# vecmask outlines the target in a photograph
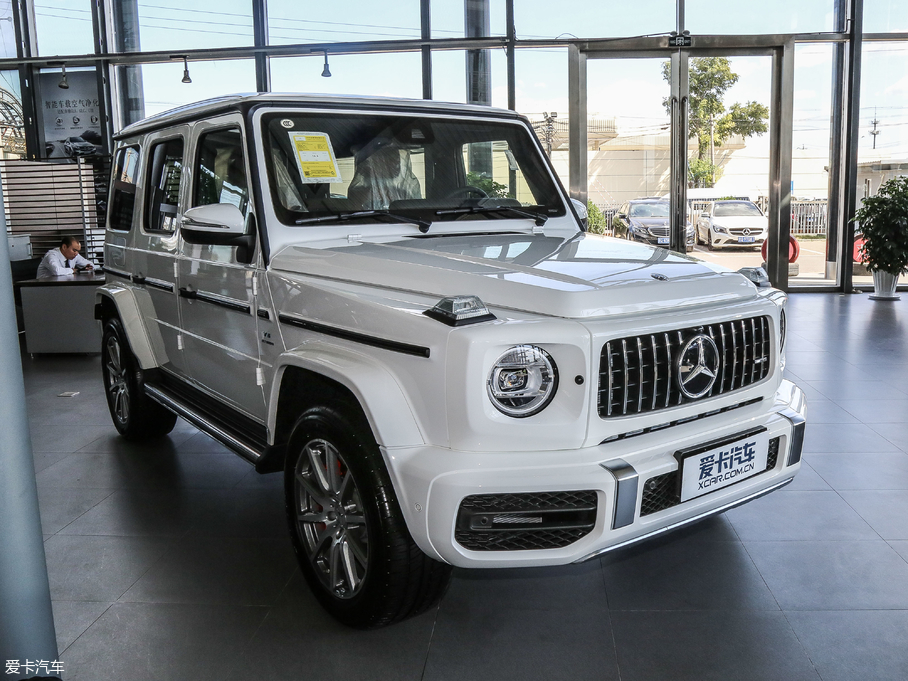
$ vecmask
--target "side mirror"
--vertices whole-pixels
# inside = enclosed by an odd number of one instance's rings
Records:
[[[223,203],[196,207],[184,211],[181,229],[182,237],[186,243],[208,245],[221,245],[237,247],[236,257],[239,262],[249,264],[253,255],[255,243],[255,221],[252,213],[246,218],[237,207],[231,204]]]
[[[627,214],[625,213],[617,213],[616,216],[620,219],[627,219]]]
[[[191,241],[190,235],[194,233],[209,235],[220,235],[227,238],[244,235],[246,231],[245,218],[237,207],[228,203],[218,203],[190,208],[183,213],[182,230],[187,240]]]

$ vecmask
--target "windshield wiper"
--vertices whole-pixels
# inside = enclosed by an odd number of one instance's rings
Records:
[[[536,226],[543,226],[548,219],[548,216],[542,214],[524,210],[508,206],[470,206],[470,207],[442,210],[435,211],[435,215],[460,214],[468,214],[498,212],[508,212],[525,218],[534,219]]]
[[[386,210],[369,210],[347,213],[341,213],[315,218],[309,218],[296,220],[294,224],[299,225],[330,222],[341,222],[353,219],[367,217],[382,217],[390,218],[392,222],[400,222],[417,225],[422,233],[428,232],[432,222],[419,219],[393,214]]]

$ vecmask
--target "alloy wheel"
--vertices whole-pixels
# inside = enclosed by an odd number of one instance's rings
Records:
[[[337,598],[346,599],[354,597],[361,589],[367,570],[369,547],[365,515],[358,487],[340,452],[332,443],[324,439],[312,439],[305,444],[294,471],[296,520],[309,560],[324,587]]]
[[[124,424],[128,422],[130,411],[130,401],[128,383],[120,345],[116,336],[110,336],[106,343],[106,354],[107,384],[108,398],[112,407],[112,411],[119,422]]]

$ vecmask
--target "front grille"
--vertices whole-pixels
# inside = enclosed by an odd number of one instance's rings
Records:
[[[640,516],[643,517],[680,504],[678,469],[649,479],[644,483],[641,498],[641,507]],[[764,472],[772,470],[776,467],[781,439],[777,437],[770,440],[768,449],[767,464]]]
[[[746,228],[729,228],[729,234],[737,236],[750,236],[759,237],[762,235],[762,231],[758,229]]]
[[[595,524],[597,505],[597,493],[592,490],[578,491],[480,495],[467,496],[461,503],[455,526],[455,540],[466,549],[477,551],[507,551],[562,548],[578,540],[590,532]]]
[[[606,342],[601,351],[599,375],[598,408],[600,417],[607,418],[646,413],[705,399],[739,390],[763,380],[770,373],[771,339],[769,319],[764,316],[641,336],[633,336]],[[678,354],[687,341],[700,333],[710,337],[718,348],[719,360],[717,376],[708,393],[695,400],[683,394],[678,383]]]
[[[650,227],[648,230],[651,235],[657,237],[668,237],[670,234],[670,227],[667,225],[663,226],[658,226]]]

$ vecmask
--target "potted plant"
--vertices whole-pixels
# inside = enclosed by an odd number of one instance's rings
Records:
[[[856,211],[853,221],[858,222],[864,241],[861,251],[861,258],[874,278],[874,293],[871,298],[881,300],[894,300],[900,298],[895,293],[898,276],[908,272],[908,177],[896,177],[884,183],[880,188],[878,194],[864,199],[862,207]]]

